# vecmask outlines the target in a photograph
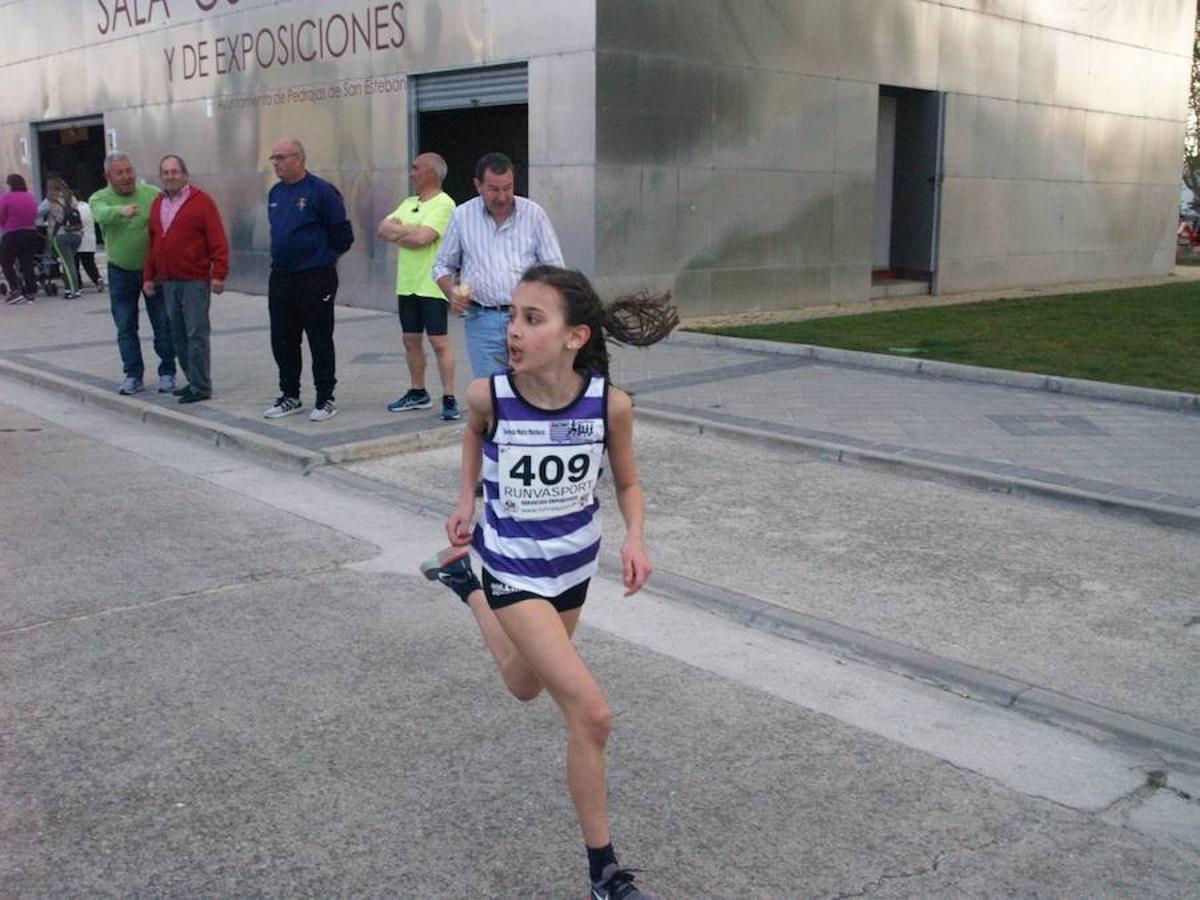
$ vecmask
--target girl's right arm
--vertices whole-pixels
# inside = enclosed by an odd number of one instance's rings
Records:
[[[462,446],[460,492],[458,504],[446,523],[447,536],[453,545],[460,546],[470,543],[472,523],[475,509],[475,491],[481,475],[484,436],[490,428],[492,417],[492,406],[489,379],[476,379],[469,385],[466,396],[468,411]]]

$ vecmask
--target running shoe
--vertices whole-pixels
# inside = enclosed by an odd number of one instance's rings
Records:
[[[611,863],[603,869],[601,881],[592,883],[589,897],[593,900],[654,900],[653,896],[640,890],[633,884],[634,878],[633,874],[634,870],[621,868],[617,863]]]
[[[141,379],[130,376],[125,378],[118,389],[119,395],[132,395],[140,392],[144,390],[144,386]]]
[[[332,399],[328,399],[323,402],[315,405],[309,416],[309,420],[313,422],[319,422],[328,420],[335,416],[338,411],[337,407]]]
[[[432,407],[432,399],[426,390],[419,390],[411,389],[401,397],[388,404],[387,409],[391,412],[396,412],[428,409]]]
[[[264,417],[273,419],[288,416],[300,412],[302,408],[302,404],[299,398],[293,397],[280,396],[276,400],[273,406],[264,411]]]
[[[15,293],[5,298],[5,303],[9,305],[18,305],[26,302],[26,297],[20,293]]]
[[[441,418],[446,421],[453,421],[461,419],[461,413],[458,407],[455,396],[450,395],[444,395],[442,399],[442,413]]]
[[[452,547],[444,549],[434,556],[420,564],[420,570],[427,579],[439,581],[456,593],[463,603],[467,603],[469,595],[474,591],[482,589],[481,584],[471,569],[469,547]]]
[[[173,393],[176,389],[176,377],[172,374],[159,375],[159,379],[157,393]]]

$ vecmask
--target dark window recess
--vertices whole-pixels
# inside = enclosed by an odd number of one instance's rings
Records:
[[[516,166],[515,189],[517,194],[528,196],[528,108],[526,103],[420,112],[418,116],[419,152],[437,152],[447,161],[449,172],[443,188],[459,204],[477,195],[472,181],[475,163],[487,152],[501,152],[510,157]]]

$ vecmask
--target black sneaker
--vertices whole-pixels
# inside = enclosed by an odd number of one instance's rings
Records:
[[[589,897],[593,900],[654,900],[653,896],[640,890],[633,884],[634,878],[633,874],[634,870],[622,868],[617,863],[609,863],[603,870],[600,882],[592,882]]]
[[[426,390],[419,390],[411,389],[404,395],[388,404],[387,409],[391,412],[397,412],[428,409],[432,407],[432,399]]]
[[[474,591],[482,589],[481,584],[471,569],[469,547],[448,547],[429,559],[420,564],[420,570],[427,579],[439,581],[455,592],[463,603],[467,603],[469,595]]]

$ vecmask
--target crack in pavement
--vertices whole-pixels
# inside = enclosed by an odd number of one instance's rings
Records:
[[[252,572],[238,580],[208,587],[165,596],[138,603],[111,607],[79,614],[48,619],[24,625],[0,629],[0,638],[38,630],[60,624],[72,624],[124,613],[149,609],[174,602],[192,600],[231,591],[247,585],[282,578],[304,577],[332,572],[343,568],[353,561],[286,572]]]
[[[952,849],[939,851],[928,865],[913,870],[890,873],[886,872],[857,890],[852,892],[844,892],[835,895],[835,900],[848,900],[852,898],[866,896],[883,887],[886,882],[894,880],[900,880],[917,877],[939,871],[943,859],[954,853],[963,851],[973,853],[981,851],[994,845],[998,842],[993,839],[977,846],[963,846]]]

